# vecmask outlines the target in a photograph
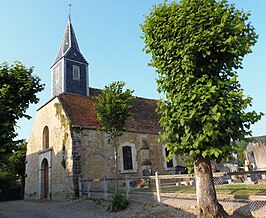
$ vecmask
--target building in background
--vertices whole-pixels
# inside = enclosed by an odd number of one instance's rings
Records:
[[[79,192],[78,180],[92,178],[114,177],[115,173],[113,149],[108,142],[106,134],[98,130],[100,124],[96,117],[95,104],[96,100],[95,98],[100,92],[100,90],[89,87],[89,78],[88,63],[81,53],[77,41],[73,27],[70,18],[69,18],[60,48],[55,60],[51,68],[52,98],[37,110],[33,127],[27,147],[25,193],[25,199],[71,199]],[[120,176],[128,175],[133,176],[153,175],[156,171],[162,174],[175,174],[175,166],[183,164],[180,158],[174,157],[171,161],[167,162],[164,160],[168,153],[165,147],[157,142],[158,134],[161,129],[158,123],[159,117],[155,111],[157,106],[157,100],[141,98],[136,97],[132,108],[133,116],[128,119],[126,125],[126,131],[120,139],[120,145],[118,150],[119,166],[119,170]]]

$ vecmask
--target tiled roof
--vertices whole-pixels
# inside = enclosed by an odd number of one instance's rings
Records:
[[[61,102],[64,109],[71,121],[72,125],[84,127],[99,128],[101,126],[98,120],[97,121],[95,106],[96,100],[95,96],[96,96],[100,93],[100,89],[94,89],[90,88],[90,96],[83,96],[75,94],[69,93],[61,93],[58,97]],[[157,134],[161,129],[158,123],[159,119],[159,115],[154,111],[157,107],[157,100],[148,99],[142,98],[137,97],[134,101],[133,105],[132,110],[133,115],[127,120],[126,125],[126,130],[129,131],[147,133],[152,133]]]

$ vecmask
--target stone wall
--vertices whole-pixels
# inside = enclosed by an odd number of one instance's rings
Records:
[[[255,170],[266,170],[266,157],[265,159],[266,153],[266,144],[262,143],[254,143],[253,146],[253,151],[256,164],[256,168],[258,168]]]
[[[60,200],[73,198],[78,192],[78,179],[96,178],[111,177],[115,177],[114,160],[114,151],[105,133],[92,128],[84,128],[72,126],[70,128],[70,123],[58,99],[54,98],[38,110],[35,119],[31,135],[29,140],[27,154],[25,194],[25,199],[39,199],[43,198],[44,183],[43,174],[44,171],[42,163],[46,158],[49,168],[49,186],[48,188],[49,192],[48,199]],[[167,168],[165,160],[165,147],[157,142],[158,135],[154,134],[131,132],[126,132],[119,138],[118,159],[119,176],[123,176],[127,175],[134,176],[143,176],[144,173],[154,175],[156,171],[162,174],[175,174],[174,168]],[[122,149],[123,146],[131,147],[133,159],[133,169],[129,170],[125,170],[123,166]],[[47,126],[49,130],[49,148],[43,149],[43,129]],[[179,157],[174,157],[174,166],[183,164]]]
[[[118,150],[118,160],[119,176],[122,176],[128,174],[131,176],[142,176],[144,168],[149,166],[152,176],[156,171],[162,174],[175,174],[174,168],[170,169],[166,169],[164,149],[163,145],[157,143],[158,135],[154,134],[148,134],[129,132],[125,132],[122,136],[119,141],[120,146]],[[94,129],[82,129],[81,134],[81,141],[82,139],[81,147],[81,175],[82,179],[86,179],[91,178],[95,179],[98,178],[103,178],[104,176],[111,177],[115,177],[114,160],[114,154],[112,146],[108,143],[107,136],[104,132],[101,132]],[[122,149],[120,149],[123,145],[132,146],[133,152],[133,159],[135,166],[134,170],[128,171],[123,171],[122,154]],[[174,163],[181,165],[183,164],[180,158],[174,157],[175,159]],[[143,141],[145,141],[149,149],[144,149],[145,151],[143,153]],[[144,162],[147,158],[149,156],[149,162],[146,166]]]
[[[43,185],[41,164],[44,158],[48,160],[49,174],[49,184],[48,193],[49,191],[48,199],[63,199],[72,197],[74,188],[73,185],[73,174],[72,170],[73,166],[72,153],[72,144],[71,135],[69,129],[67,117],[61,107],[57,98],[55,98],[46,104],[37,111],[33,127],[27,148],[26,167],[25,195],[25,199],[38,199],[42,198],[42,185]],[[43,149],[43,129],[47,126],[49,130],[49,149]]]

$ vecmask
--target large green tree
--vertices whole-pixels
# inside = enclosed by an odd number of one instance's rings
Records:
[[[132,115],[130,110],[132,107],[133,99],[134,101],[133,91],[129,89],[123,90],[125,83],[123,82],[114,82],[109,85],[105,87],[97,98],[97,102],[96,106],[97,116],[98,119],[102,125],[101,130],[107,133],[109,141],[114,148],[115,168],[116,177],[115,190],[117,193],[118,185],[118,180],[117,182],[118,174],[118,167],[117,152],[119,144],[119,138],[123,133],[126,129],[125,128],[126,120]]]
[[[16,135],[15,127],[17,122],[19,118],[32,118],[25,113],[30,104],[39,102],[39,100],[36,95],[36,94],[44,89],[44,85],[40,83],[40,77],[33,75],[33,67],[28,69],[21,63],[16,61],[11,65],[4,63],[0,65],[0,155],[13,150],[12,145],[12,141]]]
[[[4,192],[9,190],[10,188],[23,187],[24,183],[25,164],[26,146],[26,142],[23,140],[16,141],[14,140],[17,135],[16,130],[16,125],[19,118],[29,118],[31,117],[25,113],[31,103],[37,103],[39,100],[36,95],[36,94],[44,89],[44,85],[40,83],[40,78],[33,75],[33,67],[28,69],[21,63],[16,61],[12,64],[4,63],[0,65],[0,178],[1,182],[0,189]]]
[[[245,55],[252,52],[250,47],[254,45],[258,37],[253,26],[248,21],[249,14],[237,9],[232,5],[228,4],[226,0],[217,1],[213,0],[180,0],[180,2],[165,3],[154,7],[141,26],[144,33],[143,38],[145,42],[145,51],[153,56],[149,65],[155,67],[159,76],[157,82],[159,91],[165,94],[166,98],[160,102],[158,111],[161,116],[160,123],[164,130],[160,135],[160,140],[165,144],[172,154],[178,155],[183,154],[194,163],[194,169],[196,181],[198,210],[198,217],[227,217],[226,213],[217,201],[210,161],[212,159],[216,160],[229,157],[237,140],[245,140],[245,137],[251,134],[250,125],[259,120],[262,114],[246,110],[252,103],[252,97],[245,97],[238,81],[236,70],[242,68],[242,62]]]

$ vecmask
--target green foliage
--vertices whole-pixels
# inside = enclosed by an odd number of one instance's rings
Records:
[[[60,120],[62,128],[63,126],[66,129],[68,127],[70,128],[71,127],[71,123],[70,122],[64,114],[62,113],[63,109],[60,103],[55,103],[54,106],[56,110],[56,115]]]
[[[36,95],[36,94],[44,89],[44,85],[40,83],[40,78],[33,75],[33,67],[28,69],[19,62],[15,61],[10,67],[7,62],[0,65],[0,155],[4,153],[9,153],[13,150],[8,145],[16,135],[15,130],[16,124],[18,119],[24,117],[28,119],[31,117],[25,113],[30,104],[39,102],[39,100]],[[2,147],[6,144],[5,148]]]
[[[17,179],[20,179],[24,177],[25,169],[26,149],[27,144],[24,140],[20,140],[20,141],[12,143],[12,150],[10,153],[6,153],[0,161],[1,161],[0,167],[0,171],[4,173],[1,175],[13,174],[17,176]]]
[[[121,192],[119,192],[115,193],[115,194],[112,201],[112,207],[111,212],[115,212],[126,209],[128,204],[130,203],[126,200],[126,199]]]
[[[123,88],[125,84],[124,82],[114,82],[103,89],[97,99],[96,107],[97,117],[103,127],[99,129],[107,133],[109,142],[113,145],[114,151],[114,155],[115,163],[114,161],[115,173],[116,173],[115,178],[115,193],[118,189],[118,164],[117,151],[119,146],[118,141],[119,138],[125,130],[126,121],[131,114],[130,108],[131,109],[134,98],[132,95],[133,91],[128,89],[123,92]]]
[[[245,140],[246,136],[251,135],[250,125],[256,123],[263,115],[254,111],[246,112],[247,107],[252,106],[252,97],[245,97],[237,78],[236,70],[242,68],[242,62],[245,55],[252,52],[250,47],[254,45],[258,37],[253,26],[248,21],[249,14],[243,12],[228,4],[226,0],[219,1],[211,0],[182,0],[179,2],[165,3],[154,7],[141,26],[144,33],[143,38],[145,42],[145,51],[152,55],[151,66],[155,67],[159,76],[157,81],[159,92],[165,93],[166,99],[160,101],[158,111],[161,116],[160,123],[164,130],[160,135],[160,139],[173,154],[182,154],[196,158],[200,156],[217,160],[230,158],[230,154],[236,147],[236,141]]]
[[[23,179],[24,178],[25,170],[25,163],[26,157],[27,145],[26,141],[22,140],[16,146],[16,148],[8,158],[8,162],[7,164],[9,171],[16,175],[19,179]]]
[[[246,149],[246,146],[239,146],[237,149],[237,156],[238,160],[241,165],[241,166],[245,166],[245,158],[244,153]]]
[[[71,128],[71,123],[63,113],[62,114],[63,110],[62,105],[59,103],[55,103],[54,106],[56,110],[56,115],[60,120],[61,126],[62,128],[63,126],[65,132],[67,128]],[[64,136],[62,144],[62,157],[61,164],[64,169],[66,169],[65,151],[66,143],[68,137],[68,133],[66,132],[64,134]]]
[[[25,177],[24,179],[25,170],[26,148],[27,143],[23,140],[20,141],[12,144],[13,151],[10,153],[5,154],[3,159],[1,159],[0,170],[0,196],[1,194],[1,190],[4,194],[5,193],[12,189],[23,189],[24,187],[24,183]],[[17,195],[14,199],[20,199],[21,197],[20,192],[18,197]],[[0,199],[1,201],[1,196]]]
[[[100,129],[108,134],[110,140],[113,140],[120,136],[125,129],[125,124],[127,119],[131,114],[130,109],[131,109],[134,98],[132,95],[133,91],[128,89],[123,92],[123,88],[125,84],[124,82],[114,82],[108,86],[105,86],[105,89],[102,90],[100,95],[97,98],[97,102],[96,106],[97,116],[98,119],[101,123],[103,127]]]
[[[65,170],[66,168],[66,162],[65,157],[66,143],[68,137],[68,133],[64,133],[64,136],[62,146],[62,156],[61,165],[62,165]]]
[[[17,135],[15,131],[16,125],[19,118],[25,118],[30,119],[31,117],[25,113],[30,104],[38,102],[37,93],[44,89],[44,85],[40,83],[40,78],[33,75],[33,67],[27,69],[22,63],[15,61],[11,66],[7,63],[0,64],[0,188],[5,191],[9,188],[17,188],[17,186],[23,186],[24,182],[25,165],[26,147],[26,142],[22,140],[14,142],[13,140]]]

